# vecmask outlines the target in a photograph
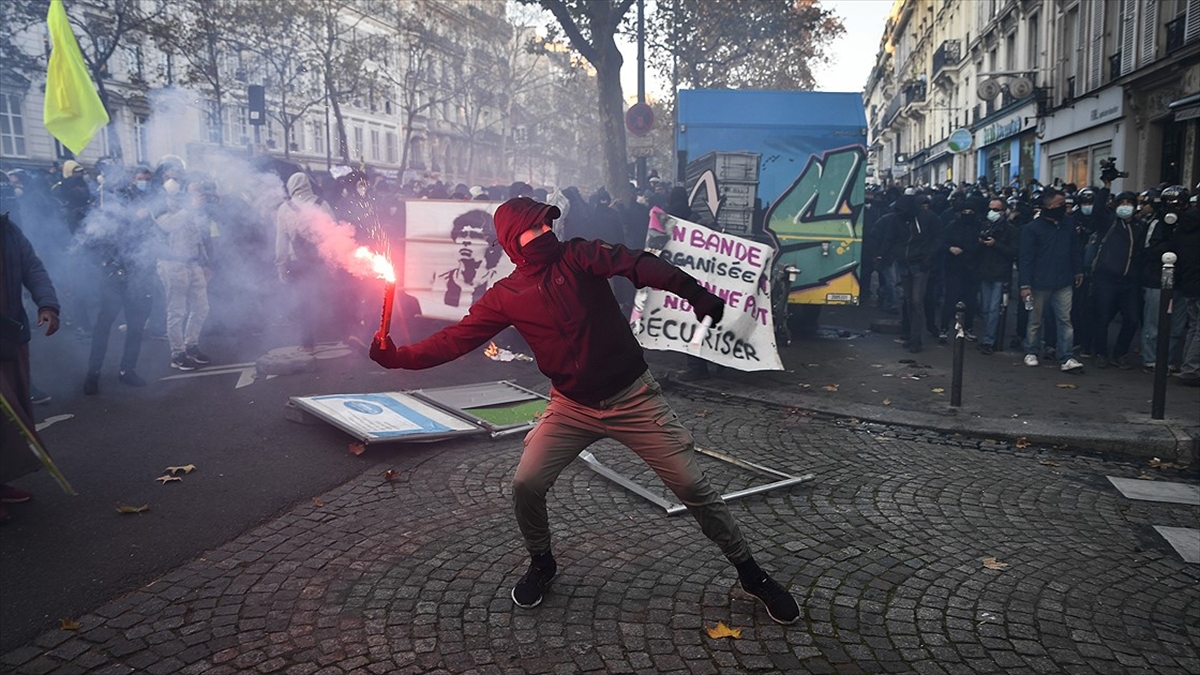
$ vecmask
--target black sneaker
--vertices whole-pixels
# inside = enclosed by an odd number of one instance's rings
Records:
[[[549,566],[532,562],[528,570],[513,588],[511,596],[517,606],[526,609],[532,609],[541,603],[544,594],[556,573],[556,565],[551,557]]]
[[[87,373],[83,387],[83,391],[85,395],[95,395],[99,393],[99,373]]]
[[[760,579],[753,581],[741,580],[741,586],[746,592],[760,600],[766,609],[770,617],[777,623],[786,625],[794,623],[799,619],[800,611],[797,602],[790,593],[768,575],[764,574]]]
[[[172,368],[184,371],[190,371],[195,370],[200,366],[184,353],[180,352],[173,356],[170,364]]]
[[[201,365],[206,365],[211,363],[211,358],[199,350],[198,346],[193,345],[186,348],[186,355],[194,362]]]
[[[136,372],[132,370],[119,372],[119,381],[127,385],[137,387],[142,387],[146,385],[146,382],[136,374]]]

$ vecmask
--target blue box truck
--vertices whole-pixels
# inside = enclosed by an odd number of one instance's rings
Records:
[[[787,304],[814,306],[808,313],[815,325],[816,308],[825,305],[857,305],[860,285],[861,226],[866,170],[866,119],[861,96],[855,93],[743,90],[680,90],[676,135],[677,171],[689,193],[694,219],[722,231],[771,242],[777,250],[775,283],[787,284]]]

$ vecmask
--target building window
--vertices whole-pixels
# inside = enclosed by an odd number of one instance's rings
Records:
[[[370,159],[377,162],[381,156],[381,145],[380,130],[372,128],[370,131]]]
[[[363,158],[364,146],[364,129],[360,126],[353,126],[353,143],[352,156],[361,160]]]
[[[398,152],[397,133],[389,131],[385,135],[386,162],[390,164],[394,164],[398,162]]]
[[[1080,188],[1088,185],[1089,151],[1086,148],[1069,153],[1067,157],[1067,182],[1075,185]]]
[[[26,142],[24,132],[22,109],[23,98],[14,94],[1,94],[0,99],[0,150],[7,156],[22,157],[26,156]]]
[[[312,126],[313,136],[313,151],[318,154],[325,152],[325,130],[323,124],[320,122],[313,122]]]
[[[1061,185],[1065,178],[1066,174],[1066,155],[1060,155],[1050,159],[1050,180],[1052,184]]]
[[[149,164],[148,139],[148,119],[145,115],[133,114],[133,121],[134,149],[137,164]]]

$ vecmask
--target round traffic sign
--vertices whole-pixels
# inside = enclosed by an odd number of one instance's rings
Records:
[[[638,136],[644,136],[653,128],[654,116],[652,109],[647,103],[636,103],[627,110],[625,117],[627,130],[632,134]]]

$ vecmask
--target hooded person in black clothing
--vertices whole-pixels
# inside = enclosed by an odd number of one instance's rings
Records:
[[[513,506],[532,564],[511,592],[514,603],[523,608],[537,607],[556,573],[545,498],[560,472],[590,444],[609,437],[632,448],[658,475],[695,517],[704,532],[737,568],[742,587],[762,602],[773,620],[787,624],[799,619],[799,609],[792,595],[760,569],[720,493],[711,486],[695,462],[692,438],[661,394],[661,387],[649,373],[642,351],[607,282],[619,274],[640,287],[649,286],[674,293],[690,302],[698,318],[720,323],[725,303],[684,271],[651,254],[593,240],[558,241],[551,223],[562,214],[557,207],[521,197],[504,202],[493,215],[499,243],[517,268],[495,284],[471,307],[465,319],[413,345],[396,347],[389,337],[377,333],[370,350],[371,358],[387,368],[423,369],[446,363],[481,346],[511,324],[532,349],[538,367],[552,382],[550,402],[535,427],[528,433],[513,483]]]
[[[891,212],[880,219],[879,227],[884,236],[882,249],[898,266],[904,293],[902,313],[902,335],[907,338],[906,345],[910,352],[916,353],[921,351],[923,346],[923,333],[926,328],[926,314],[925,299],[932,259],[939,242],[940,222],[936,216],[927,210],[917,208],[915,196],[902,194],[897,199]]]
[[[944,228],[942,235],[942,253],[944,264],[944,282],[945,294],[939,322],[939,342],[947,342],[956,311],[956,304],[961,301],[965,304],[964,327],[967,339],[974,340],[976,335],[972,332],[976,303],[977,278],[976,273],[977,255],[980,244],[979,236],[987,211],[987,201],[977,194],[966,198]]]

